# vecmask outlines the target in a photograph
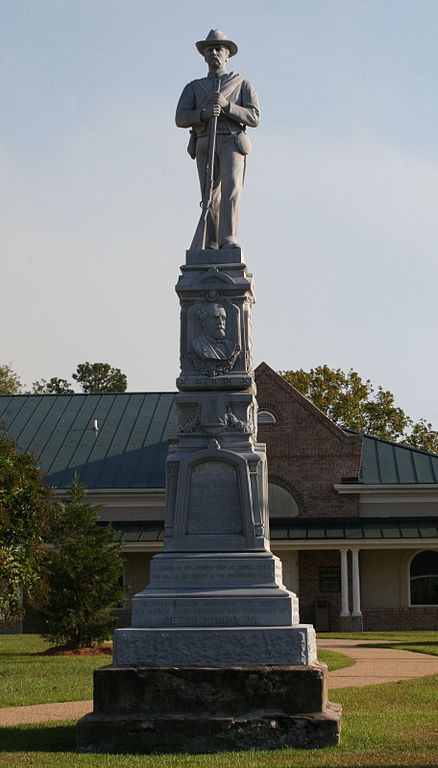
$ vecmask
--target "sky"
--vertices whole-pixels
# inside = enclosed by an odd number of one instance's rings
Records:
[[[200,195],[195,166],[186,151],[188,132],[174,126],[175,105],[186,82],[206,74],[206,64],[194,46],[212,28],[221,28],[240,48],[228,67],[251,81],[258,92],[263,117],[258,128],[249,131],[253,146],[242,196],[239,239],[257,291],[253,319],[255,365],[263,360],[276,370],[329,366],[357,370],[362,377],[393,392],[397,403],[414,419],[424,417],[438,429],[437,376],[438,111],[437,84],[438,0],[207,0],[0,0],[0,175],[0,237],[3,265],[0,364],[10,363],[28,389],[36,379],[69,378],[79,362],[105,361],[127,373],[129,391],[173,391],[179,370],[179,307],[174,288],[199,216]]]

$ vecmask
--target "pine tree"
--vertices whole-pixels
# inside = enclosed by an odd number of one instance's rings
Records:
[[[127,388],[127,377],[119,368],[111,367],[110,364],[101,362],[91,363],[88,361],[77,366],[76,373],[72,373],[73,379],[80,384],[83,392],[88,393],[111,392],[109,393],[121,392],[125,392]]]
[[[88,505],[85,501],[86,492],[77,477],[68,490],[68,501],[59,504],[57,524],[53,532],[52,544],[47,553],[46,563],[49,588],[46,605],[42,606],[39,612],[47,627],[44,637],[56,644],[76,648],[105,640],[110,637],[116,621],[109,611],[123,600],[124,590],[122,585],[123,563],[120,553],[120,546],[113,543],[113,532],[110,526],[98,524],[96,514],[100,507]]]

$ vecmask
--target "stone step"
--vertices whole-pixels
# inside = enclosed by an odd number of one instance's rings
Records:
[[[260,553],[230,553],[218,555],[214,553],[204,554],[161,554],[154,557],[151,562],[150,575],[150,588],[198,588],[227,587],[231,586],[252,587],[275,585],[282,587],[282,566],[278,557],[266,552]]]
[[[167,594],[148,594],[148,590],[136,596],[132,602],[132,627],[197,627],[210,626],[214,627],[247,626],[290,626],[299,622],[298,601],[295,595],[284,590],[274,589],[262,589],[263,594],[259,596],[256,590],[236,590],[230,595],[230,591],[219,591],[207,593],[198,593],[194,596],[184,592]]]
[[[154,667],[235,667],[308,665],[316,660],[316,645],[315,632],[312,625],[299,624],[292,626],[275,627],[187,628],[129,628],[116,630],[114,634],[113,666]]]

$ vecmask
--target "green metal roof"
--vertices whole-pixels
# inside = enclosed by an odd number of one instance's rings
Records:
[[[121,393],[115,394],[35,395],[0,395],[0,420],[6,423],[7,431],[18,443],[22,451],[36,454],[42,467],[47,471],[49,483],[60,489],[68,487],[76,471],[85,486],[90,489],[165,488],[165,463],[169,439],[176,437],[175,393]],[[364,434],[361,474],[357,484],[405,484],[438,483],[438,455]],[[97,419],[98,430],[93,429]],[[348,434],[355,431],[344,429]],[[346,478],[343,482],[354,482]]]
[[[114,532],[114,542],[126,543],[162,542],[164,538],[164,521],[146,522],[110,522]],[[107,525],[107,523],[101,522],[100,525]]]
[[[363,438],[363,444],[361,474],[359,481],[364,484],[417,484],[438,483],[438,455],[404,445],[365,434]],[[359,434],[353,430],[344,429],[348,433]]]
[[[414,517],[388,519],[374,518],[358,518],[330,519],[322,518],[283,520],[271,518],[270,525],[271,540],[275,542],[281,540],[293,540],[298,542],[302,540],[345,540],[347,544],[349,540],[404,539],[420,539],[438,538],[438,521],[433,518],[423,518]],[[164,522],[160,521],[152,522],[112,522],[115,541],[125,543],[162,542],[164,535]]]
[[[0,421],[4,421],[9,435],[16,440],[22,451],[34,453],[48,474],[48,483],[60,489],[68,487],[76,471],[86,488],[163,488],[165,483],[165,461],[168,449],[168,439],[176,436],[174,393],[121,393],[117,394],[29,395],[0,396]],[[96,419],[98,430],[93,429]]]
[[[321,540],[340,539],[348,540],[357,539],[369,540],[376,539],[421,539],[438,537],[438,521],[436,517],[420,517],[389,518],[315,518],[283,520],[274,519],[270,521],[271,535],[272,540],[290,539],[294,540],[315,539]]]

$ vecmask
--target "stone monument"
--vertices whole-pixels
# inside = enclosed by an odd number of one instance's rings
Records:
[[[254,301],[253,282],[237,240],[239,204],[246,155],[250,146],[244,128],[259,124],[258,96],[249,82],[225,69],[226,60],[237,52],[237,46],[219,30],[212,30],[206,39],[195,44],[209,66],[208,76],[185,87],[177,107],[176,124],[191,128],[190,152],[196,159],[201,182],[202,214],[176,288],[181,304],[181,372],[177,382],[178,443],[169,447],[166,469],[166,513],[163,551],[152,559],[149,585],[133,599],[131,628],[115,630],[113,664],[94,672],[94,712],[78,722],[77,741],[79,751],[140,752],[169,751],[207,752],[227,749],[270,748],[285,746],[323,746],[339,743],[341,708],[327,701],[327,667],[317,661],[314,627],[299,623],[298,598],[283,586],[281,561],[270,552],[266,454],[264,445],[257,442],[257,405],[252,363],[251,311]]]

